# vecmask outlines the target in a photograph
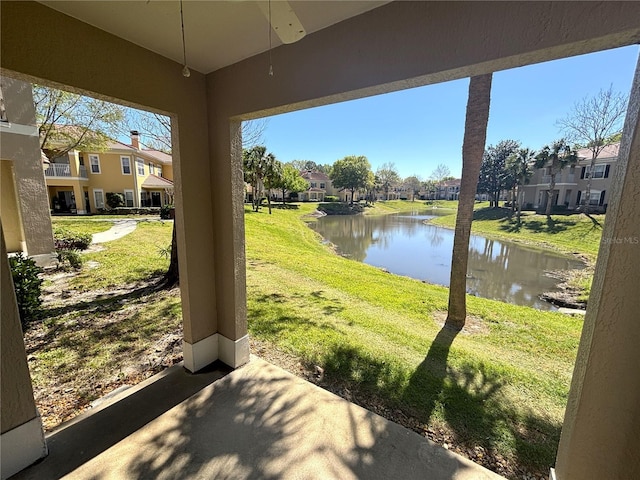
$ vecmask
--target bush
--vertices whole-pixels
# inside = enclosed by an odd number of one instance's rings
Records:
[[[97,209],[96,214],[100,215],[104,214],[113,215],[159,215],[161,208],[159,207],[120,207],[112,210],[106,209]]]
[[[60,228],[59,228],[54,231],[54,244],[56,251],[63,250],[86,250],[91,243],[93,235],[85,233],[76,233]]]
[[[41,285],[43,280],[39,278],[39,274],[44,270],[37,266],[34,260],[24,256],[21,252],[16,255],[9,258],[20,317],[23,330],[27,326],[29,322],[38,318],[42,301],[41,298]]]
[[[160,218],[163,219],[170,219],[174,218],[175,214],[174,215],[175,210],[173,205],[166,205],[160,208]]]
[[[360,213],[364,211],[364,207],[360,204],[356,204],[350,205],[346,203],[320,203],[317,209],[322,212],[326,213],[328,215],[347,215]]]
[[[336,196],[325,196],[325,202],[336,202],[340,199]]]
[[[57,253],[57,259],[63,269],[66,269],[68,266],[76,270],[80,270],[83,264],[83,260],[78,250],[58,250]]]
[[[106,192],[106,203],[109,208],[114,209],[125,206],[125,202],[123,194],[111,192]]]

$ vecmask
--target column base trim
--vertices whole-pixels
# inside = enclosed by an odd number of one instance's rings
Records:
[[[549,480],[557,480],[557,478],[556,473],[554,468],[550,468],[550,473]]]
[[[227,338],[219,333],[216,333],[193,344],[183,341],[183,349],[184,365],[186,369],[193,373],[198,371],[217,360],[220,360],[231,367],[236,368],[248,362],[250,357],[249,337],[246,335],[235,341]]]
[[[46,456],[48,452],[44,436],[41,419],[37,416],[31,420],[0,435],[0,439],[1,479],[4,480],[8,478],[31,465],[38,460]]]

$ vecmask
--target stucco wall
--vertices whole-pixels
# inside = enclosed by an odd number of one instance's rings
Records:
[[[7,287],[13,285],[7,257],[4,237],[0,226],[0,234],[2,238],[0,248],[0,281],[2,285],[0,309],[0,348],[0,371],[2,380],[0,390],[0,433],[4,433],[33,419],[36,415],[36,411],[20,323],[15,296],[13,289]]]
[[[25,247],[21,221],[19,213],[19,206],[15,188],[13,166],[13,162],[6,160],[0,160],[0,214],[5,235],[6,246],[8,252],[21,252]]]
[[[0,127],[0,158],[13,161],[16,187],[21,214],[22,226],[27,253],[31,255],[50,254],[54,249],[46,188],[37,133],[35,126],[35,113],[30,85],[10,78],[0,77],[9,125]]]

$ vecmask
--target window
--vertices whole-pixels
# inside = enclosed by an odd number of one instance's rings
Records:
[[[156,175],[160,177],[162,177],[162,167],[158,165],[157,167],[157,171]]]
[[[91,173],[96,174],[100,174],[101,172],[99,156],[97,155],[89,155]]]
[[[589,200],[589,205],[598,205],[600,204],[601,192],[597,190],[591,190]]]
[[[608,176],[608,165],[604,164],[599,164],[601,165],[596,165],[594,166],[592,178],[596,179],[601,178],[607,178]],[[591,172],[590,165],[586,167],[587,177],[587,179]]]
[[[81,154],[79,157],[79,165],[83,166],[85,165],[84,160],[84,158]]]
[[[96,209],[100,209],[104,208],[105,205],[104,200],[104,193],[102,189],[94,189],[93,191],[94,197],[94,201]]]
[[[126,156],[121,156],[121,160],[122,174],[125,175],[131,175],[131,162],[130,157]]]
[[[134,207],[134,191],[132,190],[124,190],[124,194],[125,204],[126,207]]]
[[[149,163],[149,168],[150,174],[155,174],[155,167],[153,163]]]
[[[310,184],[311,188],[316,188],[317,184],[316,182],[311,182]]]
[[[325,189],[325,183],[320,183],[320,187],[321,189]]]
[[[138,158],[136,158],[136,162],[137,170],[138,175],[144,175],[145,171],[144,167],[144,163],[142,159]]]

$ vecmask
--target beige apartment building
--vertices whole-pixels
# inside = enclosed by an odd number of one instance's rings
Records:
[[[130,146],[112,139],[104,152],[85,152],[74,150],[62,157],[53,159],[44,173],[46,182],[50,209],[52,213],[90,214],[100,211],[106,207],[107,193],[122,193],[126,207],[160,207],[173,204],[174,190],[172,157],[161,151],[141,148],[138,132],[132,131]]]
[[[579,160],[576,165],[566,167],[556,175],[556,182],[551,205],[573,210],[586,201],[585,198],[588,180],[591,176],[590,197],[588,201],[592,211],[606,212],[608,205],[619,152],[620,144],[616,143],[605,147],[597,157],[594,168],[592,173],[590,168],[592,154],[589,149],[582,149],[577,152]],[[528,185],[523,188],[524,195],[523,204],[524,208],[532,208],[538,210],[546,209],[548,198],[549,185],[551,179],[549,166],[535,171]]]

